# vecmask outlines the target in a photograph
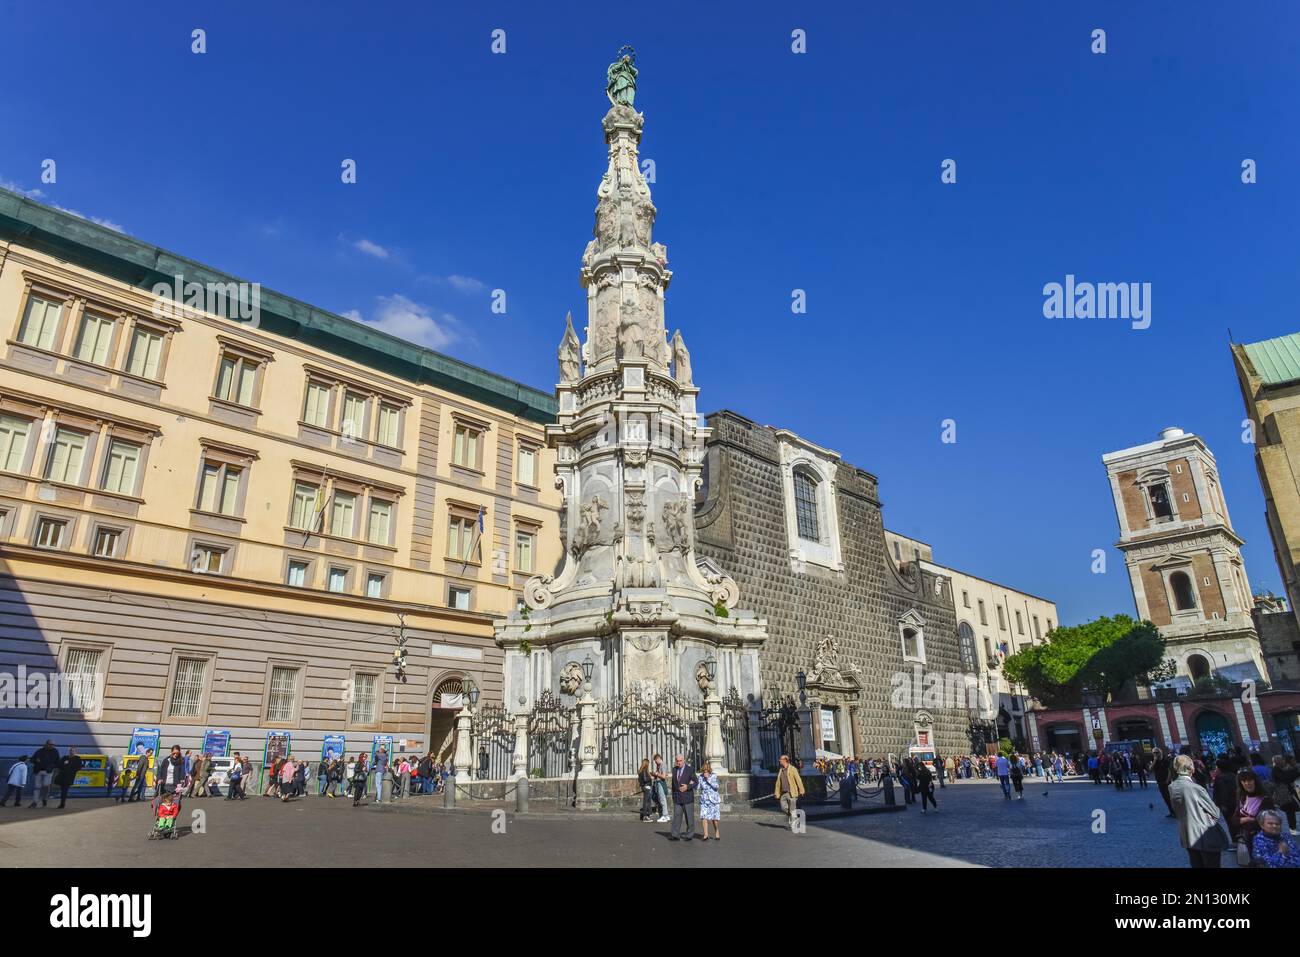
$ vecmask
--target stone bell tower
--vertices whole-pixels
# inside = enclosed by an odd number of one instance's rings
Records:
[[[766,636],[766,621],[737,609],[738,589],[732,579],[703,571],[697,564],[693,510],[709,430],[700,423],[689,355],[679,331],[668,341],[665,323],[665,292],[671,280],[665,246],[651,239],[656,210],[637,158],[645,117],[632,108],[636,73],[630,57],[621,57],[609,70],[610,109],[602,121],[609,163],[597,190],[594,236],[582,256],[580,278],[587,298],[587,321],[581,343],[570,316],[559,348],[558,421],[547,427],[547,443],[557,450],[556,481],[565,502],[560,524],[565,556],[557,575],[533,577],[525,587],[525,607],[497,626],[495,640],[505,653],[504,698],[508,708],[531,706],[542,693],[577,695],[590,669],[590,694],[597,698],[616,698],[634,689],[673,687],[698,697],[712,658],[716,687],[723,695],[734,688],[742,697],[759,694],[758,650]]]

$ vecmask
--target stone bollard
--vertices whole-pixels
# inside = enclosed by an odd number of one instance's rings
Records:
[[[450,775],[444,780],[443,804],[444,808],[454,808],[456,803],[456,779],[454,775]]]
[[[896,802],[892,775],[885,774],[882,778],[882,785],[884,796],[886,806],[895,806]]]
[[[528,812],[529,792],[529,781],[527,777],[519,777],[516,783],[516,812],[522,814]]]

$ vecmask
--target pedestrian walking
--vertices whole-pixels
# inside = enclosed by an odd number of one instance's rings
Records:
[[[659,813],[657,823],[669,823],[669,810],[668,787],[669,775],[663,766],[663,757],[656,753],[653,758],[655,768],[651,775],[655,778],[654,786],[655,798]]]
[[[14,808],[21,807],[24,792],[28,776],[28,756],[24,754],[18,758],[10,768],[7,779],[7,790],[3,800],[0,800],[0,808],[6,804],[11,795],[14,799]]]
[[[61,809],[65,808],[69,790],[75,783],[77,775],[83,766],[83,761],[76,753],[75,748],[69,747],[66,755],[61,759],[54,779],[60,790],[60,802],[58,806]]]
[[[364,753],[358,753],[352,777],[353,807],[359,806],[366,791],[366,785],[369,772],[366,763],[366,757]]]
[[[650,759],[644,757],[638,770],[638,784],[642,793],[642,804],[640,812],[641,823],[655,821],[654,811],[654,779],[650,770]]]
[[[704,841],[709,841],[710,823],[712,821],[714,839],[720,842],[720,817],[722,802],[719,777],[713,770],[711,764],[706,761],[703,765],[699,774],[700,817]]]
[[[670,838],[675,841],[679,839],[688,842],[692,840],[694,831],[694,816],[695,792],[699,785],[698,777],[694,769],[685,763],[684,754],[675,756],[672,778],[673,813]]]
[[[795,812],[800,798],[804,795],[805,789],[799,771],[790,761],[788,755],[781,755],[779,759],[779,768],[773,793],[787,817],[787,824],[793,829]]]
[[[156,795],[182,793],[185,781],[184,760],[179,745],[173,745],[170,753],[161,763],[155,774],[156,788]]]
[[[921,800],[921,813],[925,815],[927,802],[932,806],[937,814],[937,803],[935,799],[934,776],[924,762],[917,762],[916,770],[917,780],[917,786]]]
[[[996,761],[996,771],[998,779],[1006,800],[1011,800],[1011,763],[1005,755],[999,755]]]
[[[1195,764],[1189,755],[1180,754],[1172,762],[1173,781],[1169,785],[1170,800],[1173,813],[1179,824],[1180,845],[1187,851],[1191,868],[1220,868],[1221,854],[1233,844],[1222,814],[1205,789],[1193,779]]]
[[[60,763],[60,756],[51,739],[47,740],[45,744],[32,755],[32,782],[33,792],[30,807],[35,809],[38,799],[42,807],[47,807],[53,776]]]
[[[1022,761],[1014,754],[1009,766],[1009,772],[1010,782],[1015,792],[1017,800],[1023,800],[1023,779],[1025,771],[1025,767]]]

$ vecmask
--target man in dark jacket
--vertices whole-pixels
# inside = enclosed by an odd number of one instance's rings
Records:
[[[670,838],[675,841],[679,839],[678,834],[682,834],[681,840],[688,842],[692,840],[694,829],[694,813],[695,791],[698,786],[698,780],[695,770],[685,763],[684,756],[680,754],[676,756],[671,778],[671,787],[674,806]],[[684,828],[679,829],[679,822],[684,822]]]
[[[60,809],[65,808],[68,791],[75,783],[76,777],[83,765],[83,761],[76,753],[74,748],[69,747],[68,752],[59,762],[55,782],[60,788]]]
[[[60,763],[60,756],[51,739],[47,741],[44,746],[35,752],[31,759],[32,767],[32,781],[33,793],[30,808],[36,808],[38,799],[42,807],[47,805],[51,789],[52,773],[57,769]]]

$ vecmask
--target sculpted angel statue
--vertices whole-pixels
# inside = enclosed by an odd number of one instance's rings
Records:
[[[674,379],[679,385],[692,386],[692,374],[690,357],[679,329],[674,332],[671,344],[671,348],[674,367]]]
[[[558,350],[561,383],[571,383],[578,380],[580,372],[580,364],[581,350],[580,343],[573,326],[571,312],[566,314],[566,329],[561,343]]]
[[[619,52],[618,57],[607,69],[607,95],[612,105],[632,108],[636,90],[636,80],[638,73],[635,67],[635,52],[631,46],[624,46]]]

